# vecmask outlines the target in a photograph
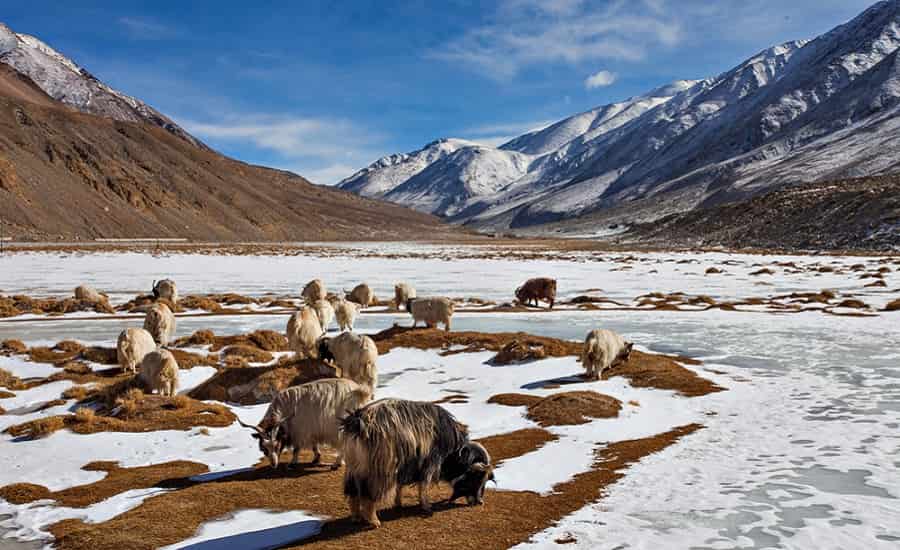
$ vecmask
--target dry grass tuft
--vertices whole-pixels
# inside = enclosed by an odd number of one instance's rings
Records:
[[[895,299],[887,304],[884,308],[884,311],[900,311],[900,299]]]
[[[291,358],[282,358],[276,365],[261,367],[229,368],[221,371],[189,393],[190,397],[201,400],[211,400],[236,403],[247,405],[269,402],[279,392],[287,387],[323,378],[335,377],[336,373],[334,368],[317,360],[298,360]]]
[[[8,339],[3,341],[0,345],[0,351],[9,354],[22,354],[26,353],[28,348],[21,340],[13,339]]]
[[[42,418],[25,423],[8,427],[5,431],[14,437],[26,437],[30,439],[37,439],[46,437],[66,426],[62,416],[49,416],[51,417]]]
[[[207,297],[195,295],[189,295],[179,299],[179,304],[185,309],[199,309],[211,312],[220,312],[223,308],[219,303]]]
[[[254,346],[238,344],[223,349],[221,354],[227,358],[234,357],[239,357],[245,359],[251,363],[268,363],[274,360],[274,357],[268,352]]]
[[[80,352],[84,347],[83,345],[75,341],[69,340],[66,340],[58,342],[53,348],[53,349],[57,351],[70,352]]]
[[[96,412],[92,408],[86,407],[79,407],[75,412],[75,421],[79,423],[85,424],[89,424],[95,421],[96,416]]]
[[[554,394],[543,398],[536,396],[520,394],[499,394],[491,397],[487,402],[511,406],[527,406],[527,417],[544,427],[551,426],[585,424],[593,418],[612,418],[617,417],[622,406],[620,401],[612,397],[590,391],[574,391]]]
[[[94,394],[96,391],[86,386],[79,385],[68,388],[62,392],[61,396],[66,399],[73,399],[79,402],[85,401],[88,396]]]
[[[182,395],[177,395],[170,399],[172,403],[176,409],[185,409],[191,406],[192,400],[188,396],[181,394]]]
[[[118,365],[117,351],[115,348],[99,347],[89,347],[82,350],[81,357],[84,359],[96,363],[110,365]]]
[[[176,341],[175,345],[178,347],[194,347],[214,344],[216,337],[212,330],[204,329],[195,331],[191,336],[182,338]]]
[[[60,366],[64,371],[68,373],[80,375],[85,375],[91,373],[92,371],[91,367],[85,363],[80,361],[69,361]]]
[[[525,341],[514,340],[505,345],[490,361],[492,364],[503,365],[514,363],[520,363],[542,359],[546,357],[546,353],[542,344]]]
[[[25,389],[25,385],[21,379],[4,369],[0,368],[0,387],[5,387],[10,390],[18,390]]]
[[[180,369],[187,370],[199,365],[212,366],[217,366],[219,362],[219,356],[215,354],[211,354],[203,355],[173,348],[168,350],[172,353],[176,360]]]

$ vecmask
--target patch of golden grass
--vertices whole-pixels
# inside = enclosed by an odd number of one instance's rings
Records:
[[[0,343],[0,352],[3,352],[11,354],[22,354],[26,353],[28,348],[21,340],[13,339],[8,339]]]
[[[96,416],[96,412],[92,408],[86,407],[81,407],[75,410],[75,421],[79,423],[86,424],[90,424],[95,420]]]
[[[17,390],[24,389],[24,385],[22,381],[18,377],[14,375],[10,372],[4,369],[0,368],[0,387],[5,387],[10,390]]]

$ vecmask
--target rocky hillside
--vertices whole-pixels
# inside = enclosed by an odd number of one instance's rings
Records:
[[[785,185],[889,173],[900,170],[900,66],[897,59],[900,42],[900,0],[877,2],[854,19],[814,39],[791,41],[765,50],[717,76],[699,80],[683,80],[630,99],[582,113],[517,138],[500,147],[473,146],[457,148],[450,154],[436,156],[426,168],[419,163],[406,179],[396,178],[378,188],[378,196],[484,229],[520,228],[607,211],[628,210],[628,223],[645,222],[671,213],[739,200]],[[341,187],[368,194],[367,181],[381,177],[380,161],[341,182]],[[398,158],[421,158],[418,152]]]
[[[180,237],[208,241],[370,239],[417,239],[459,235],[432,216],[338,190],[317,186],[292,173],[248,165],[195,145],[181,134],[151,121],[136,122],[84,113],[47,95],[30,77],[0,63],[0,221],[3,235],[19,239],[90,239],[98,237]]]
[[[651,223],[638,225],[616,240],[663,246],[720,246],[732,249],[741,248],[827,250],[859,250],[900,251],[900,175],[874,177],[806,184],[774,191],[743,201],[668,216]]]

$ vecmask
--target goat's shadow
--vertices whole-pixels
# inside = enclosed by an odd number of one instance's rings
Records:
[[[322,522],[315,520],[307,520],[291,524],[254,531],[245,532],[197,542],[181,547],[186,550],[266,550],[280,548],[295,544],[299,541],[306,539],[319,533],[322,527]]]
[[[328,473],[333,471],[330,465],[317,465],[302,463],[297,466],[289,468],[282,466],[276,469],[267,466],[261,467],[253,467],[217,472],[210,472],[187,477],[173,478],[161,480],[154,487],[177,490],[184,489],[194,486],[209,483],[238,482],[251,482],[263,480],[300,478],[312,475]]]
[[[525,384],[521,386],[521,389],[531,390],[542,389],[548,389],[548,386],[552,387],[559,386],[593,382],[594,380],[589,379],[580,374],[572,375],[536,381]]]
[[[299,546],[342,539],[344,537],[373,529],[368,524],[355,521],[347,516],[329,520],[322,523],[321,530],[316,534],[282,544],[281,548],[292,546]],[[432,503],[432,508],[430,512],[423,512],[418,505],[408,506],[398,508],[392,507],[379,510],[378,515],[380,521],[385,524],[395,520],[411,517],[430,517],[440,512],[466,506],[465,504],[451,503],[445,500]]]

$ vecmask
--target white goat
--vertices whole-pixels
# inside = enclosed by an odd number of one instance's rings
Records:
[[[374,389],[377,384],[377,373],[376,362],[378,358],[378,351],[374,341],[370,337],[350,332],[344,332],[334,337],[324,337],[319,340],[319,358],[323,360],[331,360],[340,370],[342,378],[347,378],[370,388],[370,393],[374,395]]]
[[[174,315],[168,306],[162,303],[156,303],[149,308],[146,314],[143,328],[150,333],[154,340],[161,346],[167,346],[174,334],[176,323]]]
[[[146,390],[151,393],[157,391],[164,396],[175,396],[178,385],[178,364],[171,352],[164,349],[158,349],[146,354],[140,364],[138,378]]]
[[[416,289],[407,283],[399,283],[394,286],[395,294],[395,306],[398,311],[402,307],[406,307],[408,300],[412,298],[416,298]]]
[[[444,324],[446,331],[449,331],[451,326],[451,319],[455,309],[453,301],[444,297],[431,297],[429,298],[412,298],[407,301],[407,309],[411,314],[413,318],[413,328],[420,321],[424,322],[427,327],[432,328],[436,327],[439,323]]]
[[[274,398],[258,426],[240,425],[254,430],[253,437],[258,440],[260,450],[269,460],[273,468],[277,468],[282,450],[293,448],[292,465],[297,465],[300,451],[305,448],[312,448],[314,455],[313,464],[319,464],[321,460],[320,445],[325,444],[337,450],[338,455],[331,468],[336,469],[343,463],[339,437],[339,422],[342,417],[371,400],[371,395],[368,388],[346,379],[323,379],[284,389]]]
[[[146,330],[139,328],[127,328],[120,333],[117,340],[117,359],[124,372],[128,372],[135,373],[138,366],[146,355],[156,349],[157,347],[152,335]]]
[[[598,381],[604,371],[620,361],[627,361],[633,347],[632,343],[626,342],[622,336],[610,330],[600,329],[594,329],[587,334],[581,354],[581,361],[588,377]]]
[[[298,358],[316,358],[318,349],[317,348],[318,341],[324,332],[314,309],[308,307],[304,307],[289,318],[286,329],[286,333],[288,340],[290,349],[293,350]]]

